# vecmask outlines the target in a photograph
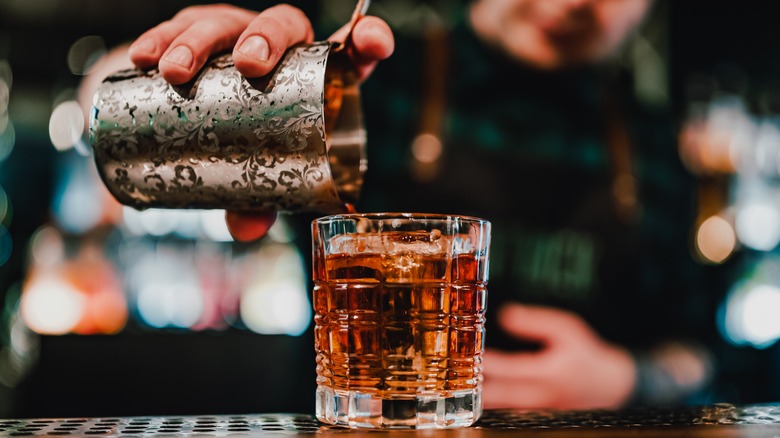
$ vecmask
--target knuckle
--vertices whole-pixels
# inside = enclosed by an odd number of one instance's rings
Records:
[[[212,16],[215,14],[230,14],[237,7],[224,3],[219,4],[207,5],[195,5],[187,7],[178,12],[174,17],[174,19],[194,20],[204,17]]]
[[[256,33],[263,36],[266,40],[274,53],[279,53],[285,50],[291,39],[290,31],[286,25],[275,17],[259,16],[252,25],[252,33]]]
[[[172,45],[187,45],[197,56],[213,50],[221,50],[226,48],[234,43],[237,35],[230,31],[231,25],[230,17],[216,16],[197,21],[177,37]]]
[[[193,31],[184,33],[189,40],[196,42],[204,42],[215,38],[223,34],[226,26],[225,20],[220,20],[218,17],[213,19],[205,19],[195,24],[191,29]]]
[[[269,16],[272,16],[287,26],[299,32],[304,33],[311,25],[307,16],[301,9],[287,4],[281,4],[268,9]]]
[[[146,38],[151,38],[155,40],[167,40],[169,41],[175,37],[179,32],[178,30],[180,27],[177,23],[172,20],[167,20],[162,22],[153,28],[147,31],[140,36],[139,39]]]
[[[255,31],[261,34],[269,40],[269,44],[272,41],[277,41],[282,37],[286,36],[287,32],[286,27],[277,17],[260,15],[254,22],[252,27],[253,27]]]
[[[576,331],[582,333],[588,331],[588,325],[586,321],[580,316],[575,314],[566,314],[562,322],[573,331]]]
[[[172,20],[188,20],[193,19],[200,16],[203,6],[191,6],[181,10],[175,14]]]
[[[158,26],[159,28],[163,28],[170,27],[176,25],[174,19],[170,19],[162,22]]]
[[[171,50],[179,46],[186,46],[192,52],[193,56],[198,56],[202,52],[201,47],[203,46],[203,42],[192,36],[183,35],[178,38],[172,42],[171,46]]]
[[[267,11],[284,15],[294,18],[300,19],[307,20],[305,13],[300,9],[294,6],[287,4],[280,4],[267,9]]]

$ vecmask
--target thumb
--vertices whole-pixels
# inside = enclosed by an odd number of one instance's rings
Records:
[[[500,309],[497,316],[499,324],[507,333],[520,339],[547,344],[559,342],[573,341],[583,333],[590,331],[579,316],[569,312],[549,307],[514,304],[507,304]]]
[[[389,25],[380,18],[373,16],[364,16],[358,21],[353,30],[351,36],[354,49],[351,53],[354,65],[361,79],[366,79],[378,62],[387,58],[393,53],[395,44],[394,36]],[[349,31],[349,23],[330,36],[329,40],[343,41]]]

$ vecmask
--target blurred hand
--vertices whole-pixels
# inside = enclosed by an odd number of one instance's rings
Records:
[[[545,307],[517,305],[508,305],[500,310],[498,317],[499,323],[508,333],[521,339],[537,342],[543,346],[539,351],[511,353],[487,350],[484,357],[484,372],[483,397],[485,408],[527,408],[578,409],[619,408],[628,401],[634,389],[637,371],[633,358],[626,350],[602,340],[581,318],[569,312]]]
[[[239,72],[248,77],[262,76],[270,72],[278,62],[287,48],[296,44],[314,42],[314,33],[310,22],[301,10],[286,4],[277,5],[259,13],[229,5],[216,5],[194,6],[183,9],[171,19],[160,24],[141,35],[129,48],[129,57],[135,65],[142,68],[158,65],[161,75],[172,84],[182,84],[192,79],[211,55],[231,48],[234,64]],[[351,36],[352,44],[348,52],[361,79],[365,79],[371,73],[377,62],[390,56],[394,48],[394,38],[388,25],[379,18],[367,16],[358,21]],[[263,237],[275,220],[276,213],[255,215],[228,211],[226,218],[229,230],[238,241],[251,241]],[[330,38],[336,41],[343,41],[349,30],[347,24]]]
[[[143,68],[159,65],[160,74],[171,84],[181,84],[191,80],[211,55],[232,48],[233,61],[239,72],[248,77],[257,77],[270,73],[288,47],[296,44],[313,42],[314,35],[311,23],[302,11],[292,6],[283,4],[272,7],[259,13],[229,5],[216,5],[194,6],[183,9],[171,19],[160,24],[141,35],[129,48],[130,58],[136,66]],[[357,23],[352,34],[352,45],[354,49],[349,52],[362,79],[368,76],[377,62],[390,56],[394,48],[394,38],[388,25],[378,17],[365,16]],[[347,25],[330,38],[342,42],[348,31]]]

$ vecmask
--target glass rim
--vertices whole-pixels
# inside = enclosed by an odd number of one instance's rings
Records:
[[[358,219],[379,220],[399,219],[422,220],[436,220],[446,222],[456,221],[479,224],[491,224],[488,220],[474,216],[455,214],[431,213],[405,212],[372,212],[368,213],[346,213],[329,215],[320,217],[313,220],[313,224],[322,224],[342,220]]]

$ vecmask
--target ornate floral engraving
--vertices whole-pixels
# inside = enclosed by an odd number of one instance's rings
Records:
[[[322,100],[326,62],[331,48],[330,42],[290,48],[280,64],[269,77],[247,80],[236,71],[229,54],[213,59],[192,82],[183,86],[171,86],[155,71],[126,70],[106,79],[96,94],[90,129],[95,159],[105,184],[120,202],[141,209],[151,207],[184,208],[221,208],[239,210],[313,210],[325,213],[344,210],[332,177],[326,150]]]

